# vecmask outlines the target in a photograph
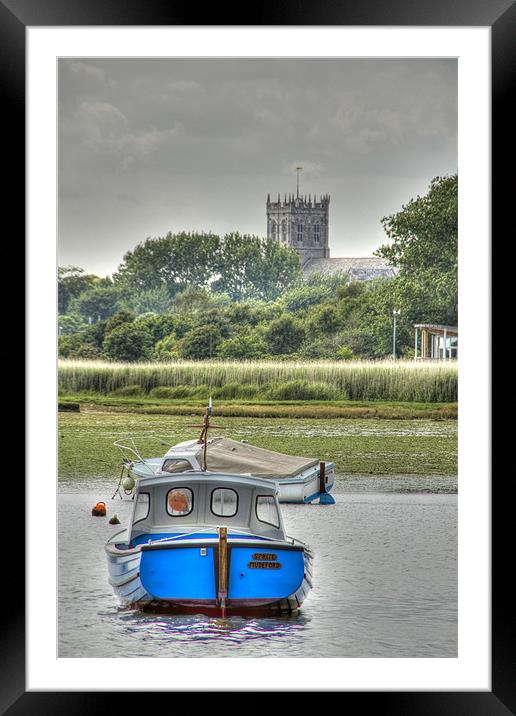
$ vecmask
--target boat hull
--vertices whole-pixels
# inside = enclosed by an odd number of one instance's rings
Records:
[[[222,612],[218,589],[218,543],[214,540],[194,540],[184,542],[141,544],[130,550],[118,550],[113,544],[106,547],[110,583],[122,606],[147,612],[192,614],[197,613],[219,616]],[[312,585],[312,553],[306,546],[245,540],[245,543],[229,540],[228,545],[228,581],[224,612],[228,615],[269,615],[290,614],[299,610]]]

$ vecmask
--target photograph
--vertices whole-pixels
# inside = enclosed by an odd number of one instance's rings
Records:
[[[459,196],[458,125],[459,65],[458,57],[188,57],[66,56],[57,57],[57,448],[57,659],[191,658],[458,659]]]

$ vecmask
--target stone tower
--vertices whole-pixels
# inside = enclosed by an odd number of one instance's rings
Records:
[[[321,196],[318,202],[315,197],[299,196],[299,189],[296,195],[285,195],[282,202],[279,194],[276,202],[272,201],[268,194],[266,207],[267,217],[267,237],[277,240],[294,249],[298,252],[302,267],[312,259],[329,257],[329,195]]]

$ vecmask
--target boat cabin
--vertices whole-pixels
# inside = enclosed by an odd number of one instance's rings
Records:
[[[228,540],[236,536],[240,539],[248,537],[279,540],[285,540],[285,531],[277,497],[278,491],[276,484],[260,478],[246,477],[221,473],[191,472],[174,475],[142,478],[138,481],[133,508],[127,535],[127,544],[133,546],[156,540],[196,536],[200,539],[217,538],[217,527],[228,527]]]

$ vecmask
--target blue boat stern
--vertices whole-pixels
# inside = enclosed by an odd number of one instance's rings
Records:
[[[305,581],[305,559],[303,546],[269,546],[264,542],[243,545],[228,543],[227,612],[244,613],[246,608],[267,611],[292,611],[300,606],[300,600],[292,602],[296,595],[302,592]],[[171,545],[143,545],[140,567],[141,584],[157,603],[164,607],[180,609],[187,607],[212,613],[219,609],[218,590],[218,544],[177,544]]]

